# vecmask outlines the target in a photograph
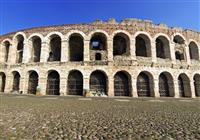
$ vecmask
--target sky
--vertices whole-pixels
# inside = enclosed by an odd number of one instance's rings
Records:
[[[197,31],[200,31],[200,0],[0,0],[0,35],[1,35],[23,29],[41,26],[50,25],[70,24],[75,23],[89,23],[97,19],[100,19],[104,21],[108,20],[110,18],[114,18],[119,22],[126,18],[134,18],[152,20],[155,24],[164,23],[171,27],[181,27],[185,29],[189,29]]]

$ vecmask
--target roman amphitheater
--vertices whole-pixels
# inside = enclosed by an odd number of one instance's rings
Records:
[[[59,95],[63,96],[72,95],[83,95],[87,92],[104,94],[110,97],[117,96],[142,97],[187,97],[194,98],[200,96],[200,33],[195,31],[187,30],[180,28],[171,28],[164,24],[155,24],[148,20],[128,19],[118,22],[114,18],[107,21],[97,20],[91,23],[81,24],[74,24],[55,26],[38,27],[34,28],[26,29],[10,33],[0,36],[1,49],[0,54],[0,90],[5,94],[19,93],[20,94],[36,94],[37,89],[44,95]]]

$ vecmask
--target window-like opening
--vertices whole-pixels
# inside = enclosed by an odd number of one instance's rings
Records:
[[[151,57],[151,49],[150,40],[146,35],[142,34],[141,34],[137,36],[136,39],[136,56],[149,57]]]
[[[181,60],[179,61],[184,60],[184,54],[178,51],[176,51],[175,54],[176,60]]]
[[[95,60],[101,60],[101,53],[96,53],[95,56]]]
[[[5,88],[6,77],[4,73],[0,73],[0,92],[4,92]]]
[[[113,56],[120,55],[130,55],[128,54],[129,50],[130,42],[128,36],[122,33],[118,33],[118,34],[114,36],[113,41]]]
[[[189,78],[184,74],[180,74],[178,78],[179,93],[179,96],[182,97],[191,97],[191,91]]]
[[[159,36],[156,40],[156,55],[158,58],[162,58],[165,59],[166,58],[170,58],[170,51],[169,42],[167,38],[163,36]]]
[[[22,35],[18,35],[17,38],[17,56],[16,54],[17,60],[16,58],[17,62],[18,63],[22,63],[23,55],[24,41],[24,37]]]
[[[3,62],[7,62],[8,60],[9,52],[10,44],[7,40],[5,43],[5,52],[4,59],[5,61]]]
[[[20,87],[19,89],[20,81],[20,74],[17,72],[13,72],[13,89],[12,87],[13,91],[19,91]]]
[[[56,61],[60,61],[61,57],[61,38],[59,36],[55,35],[51,37],[50,46],[49,56],[48,60],[49,62]]]
[[[96,93],[107,94],[107,78],[103,72],[99,71],[96,71],[92,73],[90,77],[90,89],[91,91]]]
[[[130,91],[131,84],[128,76],[123,72],[119,72],[115,74],[114,79],[114,95],[117,96],[131,96]]]
[[[32,42],[32,47],[33,45],[32,52],[32,61],[35,62],[39,62],[40,61],[41,47],[41,39],[38,37],[33,37]]]
[[[48,74],[47,83],[47,90],[46,90],[48,95],[60,95],[60,77],[58,73],[59,72],[53,71]]]
[[[138,96],[148,97],[151,96],[150,85],[150,80],[147,74],[143,73],[142,74],[141,72],[137,78],[137,90]]]
[[[198,97],[200,97],[200,75],[199,74],[195,74],[194,79],[193,77],[195,89],[195,95]]]
[[[189,45],[189,47],[190,59],[197,60],[199,60],[199,53],[198,46],[193,42],[192,41]]]
[[[83,39],[82,37],[76,34],[75,34],[71,36],[69,40],[69,47],[70,57],[70,61],[83,61],[83,45],[84,47]]]
[[[105,36],[106,35],[104,35],[101,33],[97,33],[93,35],[90,41],[90,49],[95,50],[106,50],[107,48],[107,40]]]
[[[82,76],[81,72],[77,71],[74,71],[70,72],[70,73],[68,77],[68,94],[71,95],[83,95],[83,74]]]
[[[175,42],[173,43],[181,44],[185,44],[185,42],[183,38],[181,36],[177,35],[176,35],[173,40]]]
[[[37,72],[34,71],[30,73],[29,78],[28,89],[28,93],[31,94],[36,94],[36,92],[38,84],[38,76]]]

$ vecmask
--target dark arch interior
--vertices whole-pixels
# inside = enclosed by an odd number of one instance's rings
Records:
[[[81,72],[77,71],[74,71],[70,72],[70,73],[68,77],[68,94],[71,95],[83,95],[83,74],[82,76]]]
[[[107,41],[106,43],[107,40],[105,36],[106,35],[104,35],[101,33],[97,33],[93,35],[90,41],[90,49],[95,50],[106,50],[107,48]]]
[[[177,35],[176,35],[173,40],[174,42],[175,43],[180,44],[184,44],[185,42],[183,38],[181,36]]]
[[[38,76],[37,72],[33,71],[29,74],[28,92],[30,94],[36,94],[36,90],[38,85]]]
[[[13,91],[19,91],[20,79],[20,74],[17,72],[13,72]]]
[[[170,58],[170,51],[169,42],[167,38],[163,36],[159,36],[156,40],[156,54],[158,58],[164,58],[162,59],[169,58]]]
[[[190,59],[197,60],[199,60],[199,53],[198,46],[193,42],[192,41],[189,45],[189,47]]]
[[[47,83],[47,94],[50,95],[59,95],[60,93],[60,77],[58,73],[59,72],[53,71],[48,74]]]
[[[129,43],[130,45],[129,40],[127,36],[127,35],[120,33],[118,33],[118,34],[114,36],[113,41],[113,54],[114,56],[119,55],[128,55],[129,50],[128,50],[129,48]]]
[[[60,61],[61,57],[61,38],[59,36],[55,35],[53,36],[52,37],[50,41],[50,49],[48,61],[50,62],[55,61]]]
[[[151,56],[151,54],[150,41],[146,35],[141,34],[137,36],[136,39],[136,56],[149,57]]]
[[[179,75],[178,80],[179,92],[179,96],[182,97],[191,97],[191,91],[189,78],[184,74],[180,74],[182,75]]]
[[[69,47],[70,57],[70,61],[83,61],[83,45],[84,47],[83,38],[81,36],[74,34],[76,35],[72,35],[69,40]]]
[[[117,96],[131,96],[130,91],[130,85],[131,87],[130,81],[127,75],[123,72],[119,72],[115,74],[114,79],[114,95]]]
[[[195,74],[194,79],[193,77],[194,81],[195,91],[195,95],[198,97],[200,97],[200,75],[199,74]]]
[[[41,47],[41,39],[38,37],[33,37],[32,43],[33,45],[32,60],[34,62],[39,62],[40,61]]]
[[[18,35],[17,38],[17,63],[22,63],[23,55],[24,39],[25,38],[21,35]]]
[[[5,54],[4,59],[6,63],[8,60],[9,52],[10,46],[10,42],[6,41],[5,44]]]
[[[148,75],[142,72],[142,74],[141,72],[137,78],[137,91],[139,98],[140,96],[143,97],[147,97],[151,96],[150,84],[150,80]]]
[[[181,60],[179,61],[184,60],[184,54],[178,51],[176,51],[175,54],[176,60]]]
[[[5,88],[6,77],[4,73],[0,73],[0,92],[4,92]]]
[[[96,93],[100,92],[104,94],[107,94],[107,78],[103,72],[99,71],[96,71],[92,73],[90,77],[90,89],[91,91]]]

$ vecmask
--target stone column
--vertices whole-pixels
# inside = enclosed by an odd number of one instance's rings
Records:
[[[175,64],[176,63],[175,52],[175,44],[173,43],[168,44],[171,46],[169,46],[170,48],[170,55],[172,63]]]
[[[90,40],[84,40],[84,61],[87,61],[85,62],[90,61]]]
[[[47,62],[47,60],[49,56],[49,43],[45,42],[42,42],[41,47],[41,53],[40,62]]]
[[[11,64],[16,64],[17,52],[16,46],[17,46],[15,43],[14,44],[10,46],[8,59],[8,63]]]
[[[46,95],[46,90],[47,82],[47,78],[42,76],[40,77],[39,77],[38,81],[38,85],[41,89],[41,93],[42,95]]]
[[[30,45],[29,47],[30,43],[29,45],[28,41],[24,41],[23,52],[22,58],[23,56],[22,60],[22,63],[28,63],[31,55],[30,52]]]
[[[131,79],[132,83],[132,97],[138,97],[137,90],[137,78],[132,77],[132,81]]]
[[[65,62],[69,61],[69,42],[66,38],[65,40],[62,40],[61,45],[61,62]]]
[[[157,61],[156,52],[156,48],[155,41],[152,41],[151,44],[151,52],[152,62],[156,63]]]
[[[135,39],[130,39],[130,55],[132,60],[136,60],[136,56],[135,49],[136,51],[135,43]]]
[[[154,79],[154,97],[160,97],[159,88],[159,80],[158,79]]]
[[[90,90],[89,81],[89,76],[88,75],[84,75],[83,82],[83,96],[84,94],[85,89],[86,90]]]
[[[23,78],[23,83],[24,81],[23,86],[23,94],[28,94],[28,90],[29,80],[29,74],[28,74],[24,77]]]
[[[174,95],[175,93],[174,97],[176,98],[179,98],[180,97],[179,94],[179,89],[178,80],[174,80],[174,93],[175,91]]]
[[[113,40],[109,39],[107,41],[107,47],[108,57],[108,61],[113,61]]]
[[[5,56],[5,46],[1,44],[0,45],[0,63],[4,63],[5,62],[5,58],[4,60]]]
[[[108,76],[108,82],[107,80],[108,86],[108,96],[110,97],[114,97],[114,79],[111,73],[111,76]]]
[[[22,94],[27,94],[25,93],[26,81],[26,77],[25,77],[21,75],[20,79],[19,92],[23,91],[22,92]]]
[[[13,75],[12,74],[10,75],[6,75],[5,85],[5,89],[4,92],[6,93],[10,93],[11,90],[12,92],[13,80]]]
[[[66,77],[62,77],[64,76],[60,77],[60,95],[62,96],[67,95],[67,82]]]
[[[195,98],[196,97],[195,92],[194,80],[192,79],[190,83],[191,91],[191,98]]]
[[[190,55],[189,51],[189,47],[187,46],[185,46],[186,59],[188,65],[191,65]]]

